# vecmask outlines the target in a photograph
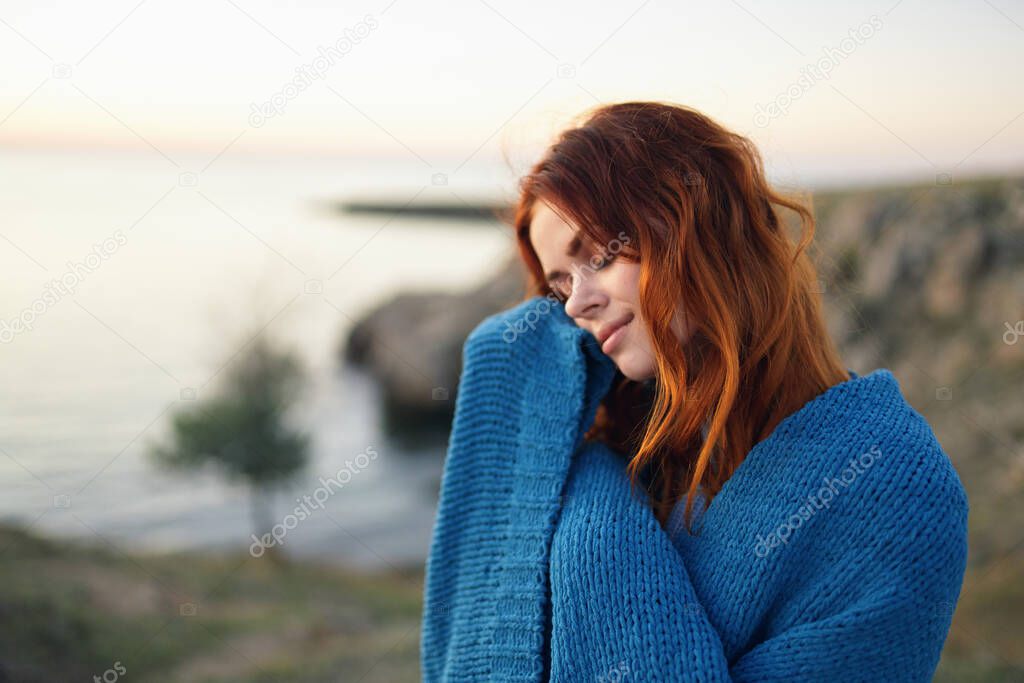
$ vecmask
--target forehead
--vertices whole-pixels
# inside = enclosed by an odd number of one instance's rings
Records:
[[[575,227],[564,219],[546,203],[539,200],[536,205],[530,222],[529,235],[531,243],[539,256],[547,255],[552,259],[564,252],[565,247],[570,241],[576,232]]]

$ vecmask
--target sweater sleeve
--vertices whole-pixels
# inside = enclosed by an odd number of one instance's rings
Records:
[[[812,617],[792,619],[792,626],[774,631],[767,627],[754,645],[746,645],[727,658],[727,648],[699,599],[681,555],[643,502],[629,494],[629,482],[616,456],[601,445],[589,445],[583,455],[598,461],[574,470],[552,550],[553,634],[552,680],[739,681],[931,681],[948,628],[962,578],[966,511],[936,517],[936,524],[945,526],[923,534],[912,528],[900,529],[901,544],[871,550],[870,576],[851,570],[838,587],[848,586],[850,597],[822,596],[836,606]],[[927,590],[913,592],[905,587],[909,561],[913,572],[925,578]],[[804,576],[798,580],[813,584],[819,577]]]

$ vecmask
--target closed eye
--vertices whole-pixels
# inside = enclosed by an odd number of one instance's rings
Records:
[[[616,255],[615,254],[611,254],[606,257],[602,258],[598,257],[598,265],[594,266],[595,270],[600,270],[604,268],[614,260]],[[593,263],[593,261],[590,262]]]
[[[548,287],[560,298],[564,300],[570,296],[571,292],[571,286],[568,282],[567,276],[561,276],[548,282]]]

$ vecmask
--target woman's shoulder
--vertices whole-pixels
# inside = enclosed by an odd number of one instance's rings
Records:
[[[933,429],[924,416],[908,402],[896,376],[888,369],[878,368],[863,376],[856,376],[838,386],[845,387],[846,391],[837,391],[832,403],[838,415],[831,439],[836,444],[846,440],[857,445],[856,458],[849,465],[865,475],[869,470],[877,472],[880,483],[885,483],[894,501],[899,500],[901,494],[909,494],[908,486],[915,488],[920,494],[939,496],[947,500],[951,506],[967,508],[966,494],[952,461],[940,443]]]
[[[816,517],[813,526],[828,535],[843,533],[842,525],[887,529],[915,536],[943,527],[947,536],[960,537],[966,528],[967,498],[956,469],[925,418],[907,401],[892,371],[880,368],[832,386],[784,419],[766,439],[758,443],[713,498],[708,508],[708,522],[724,529],[747,518],[784,519],[794,514]],[[820,509],[829,509],[829,515],[816,514]]]
[[[828,499],[835,533],[843,525],[873,530],[872,534],[890,536],[894,547],[912,553],[911,546],[922,550],[930,544],[945,545],[952,553],[964,550],[968,509],[967,495],[955,467],[926,418],[908,402],[893,372],[883,367],[832,387],[823,396],[819,411],[809,411],[805,430],[793,429],[789,445],[804,455],[789,462],[791,466],[808,472],[806,477],[791,476],[791,481],[801,482],[795,487],[784,487],[789,494],[804,493],[813,504],[815,497]]]
[[[906,481],[918,478],[923,486],[947,485],[962,490],[955,468],[926,419],[908,402],[895,375],[888,368],[878,368],[861,376],[852,372],[849,380],[834,385],[785,418],[765,441],[755,447],[752,455],[761,447],[774,451],[783,451],[791,457],[774,458],[763,466],[776,467],[782,464],[802,469],[834,470],[848,465],[859,472],[867,469]]]

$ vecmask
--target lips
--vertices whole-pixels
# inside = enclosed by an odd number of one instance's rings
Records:
[[[599,344],[603,345],[606,340],[618,329],[627,324],[633,320],[633,314],[627,314],[617,320],[607,324],[599,330],[596,336]]]

